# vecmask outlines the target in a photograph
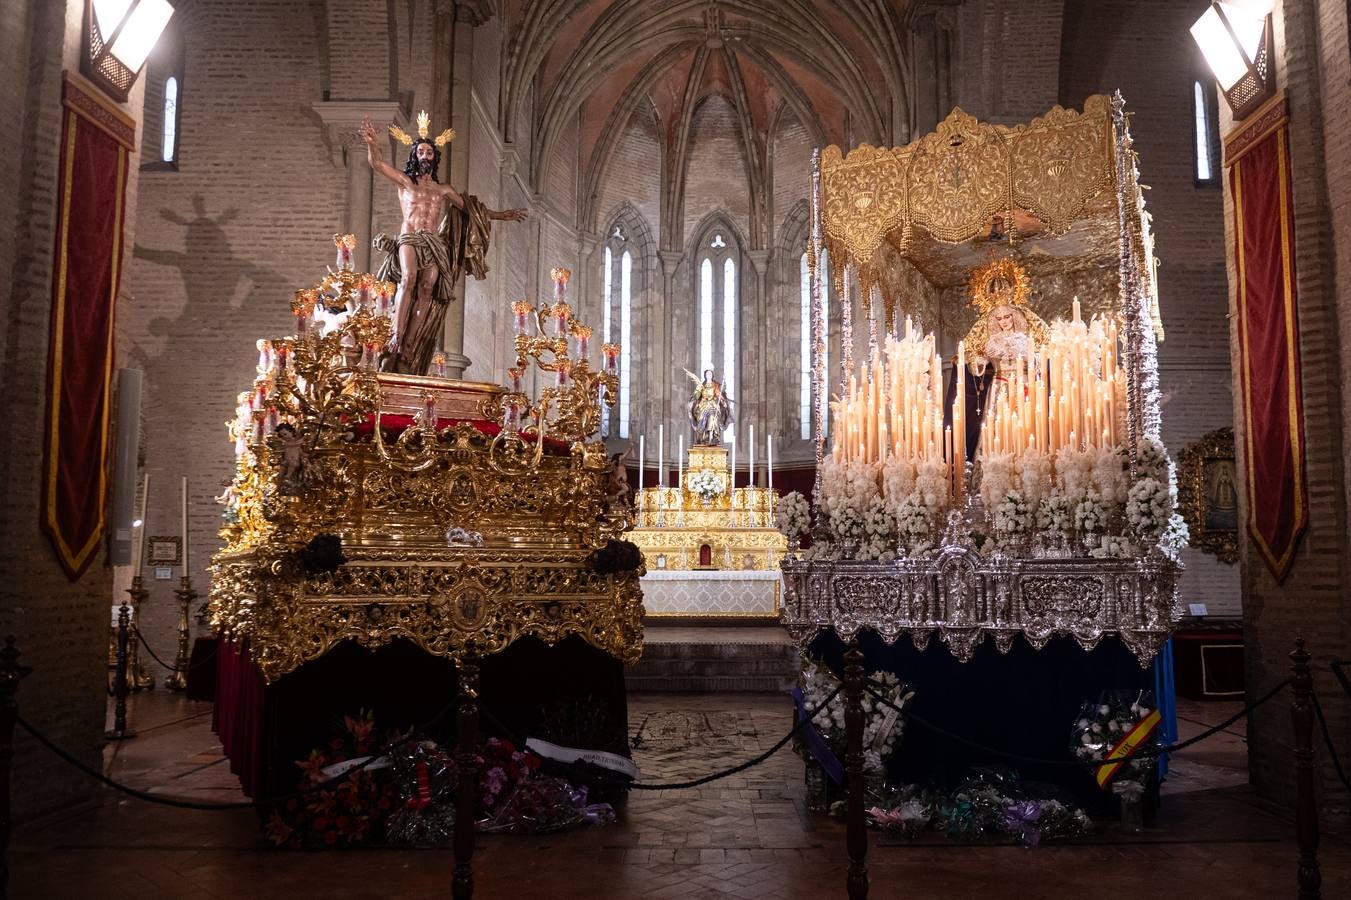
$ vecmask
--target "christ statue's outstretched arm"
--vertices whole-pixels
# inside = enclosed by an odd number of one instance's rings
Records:
[[[378,134],[370,119],[365,117],[358,132],[367,146],[368,163],[373,170],[402,188],[408,188],[412,186],[409,178],[403,173],[384,161],[378,143]]]

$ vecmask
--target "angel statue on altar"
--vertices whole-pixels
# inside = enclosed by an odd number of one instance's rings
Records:
[[[397,186],[402,215],[400,232],[396,239],[382,233],[374,237],[372,247],[387,254],[377,273],[377,278],[398,284],[392,336],[381,362],[381,370],[424,375],[440,342],[444,317],[458,278],[466,272],[481,281],[487,274],[486,260],[493,220],[522,221],[527,217],[525,209],[491,210],[473,195],[462,195],[448,184],[439,183],[438,172],[443,147],[455,137],[454,129],[447,129],[430,139],[430,118],[425,111],[418,114],[418,134],[416,139],[394,124],[389,126],[389,133],[410,151],[402,172],[383,160],[376,129],[367,117],[358,132],[365,143],[370,167]]]
[[[1047,336],[1045,323],[1027,304],[1030,288],[1030,279],[1024,267],[1011,258],[993,259],[988,264],[975,270],[968,281],[972,304],[982,312],[965,339],[967,354],[964,376],[965,408],[973,412],[966,419],[966,442],[968,461],[974,459],[985,414],[1000,393],[1008,390],[1009,379],[1017,366],[1024,365],[1034,347],[1045,342]],[[956,371],[946,393],[946,423],[951,425],[951,412],[956,390]]]
[[[713,369],[705,369],[702,379],[685,369],[685,373],[696,385],[688,404],[688,413],[693,435],[691,446],[721,446],[723,432],[731,421],[731,400],[727,397],[722,384],[713,378]]]

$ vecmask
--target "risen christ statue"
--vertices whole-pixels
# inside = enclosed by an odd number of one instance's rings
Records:
[[[455,136],[450,128],[433,139],[428,137],[429,118],[421,112],[416,139],[392,125],[390,132],[411,149],[402,172],[383,161],[376,130],[369,119],[363,121],[360,134],[366,145],[371,168],[397,186],[402,214],[401,232],[396,239],[382,233],[373,238],[372,247],[387,254],[376,277],[398,283],[393,335],[381,363],[382,370],[424,375],[440,341],[445,312],[461,273],[467,273],[480,280],[487,275],[486,258],[493,220],[521,221],[527,216],[524,209],[490,210],[473,195],[463,195],[437,179],[442,146]]]

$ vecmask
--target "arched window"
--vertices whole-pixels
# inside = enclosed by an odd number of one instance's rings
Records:
[[[178,82],[176,77],[171,76],[166,79],[164,88],[163,121],[161,147],[161,161],[168,163],[174,163],[177,152],[176,146]]]
[[[1216,162],[1218,154],[1218,109],[1214,83],[1195,79],[1192,92],[1195,146],[1195,161],[1194,178],[1196,186],[1211,186],[1219,184]]]
[[[607,437],[616,432],[621,440],[629,437],[631,416],[632,354],[633,254],[628,235],[622,225],[616,224],[610,233],[604,249],[601,277],[602,289],[602,344],[617,341],[621,344],[619,363],[619,381],[616,405],[602,417],[601,428],[602,436]]]
[[[183,80],[185,61],[184,43],[180,26],[180,16],[170,20],[147,59],[144,116],[145,151],[141,163],[141,170],[173,171],[178,169],[184,91]]]
[[[729,231],[715,227],[709,231],[701,242],[697,301],[698,315],[698,343],[699,377],[706,370],[713,369],[729,397],[735,402],[738,374],[739,261],[737,244]],[[723,440],[731,441],[735,435],[736,408],[734,404],[732,421],[724,431]]]

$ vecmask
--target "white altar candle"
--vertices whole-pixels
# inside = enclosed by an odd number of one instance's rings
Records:
[[[675,486],[678,490],[683,483],[683,458],[684,454],[683,435],[679,435],[678,438],[677,478]]]
[[[748,485],[753,488],[755,485],[755,435],[754,424],[749,424],[749,448]]]
[[[639,455],[638,478],[637,488],[640,493],[643,489],[644,470],[645,460],[644,456],[645,450],[645,435],[640,435],[639,442]]]
[[[150,474],[146,473],[143,477],[142,492],[139,513],[133,526],[133,543],[131,561],[133,568],[133,574],[140,574],[142,567],[144,542],[146,531],[146,515],[148,507],[148,491],[150,480]]]
[[[773,471],[773,435],[769,433],[766,437],[767,445],[767,484],[769,489],[773,490],[773,483],[772,479]]]
[[[664,454],[664,423],[659,426],[658,468],[658,488],[665,488]]]
[[[181,483],[182,492],[181,519],[182,559],[183,574],[187,576],[189,569],[189,540],[188,517],[188,480],[186,476],[182,476]]]

